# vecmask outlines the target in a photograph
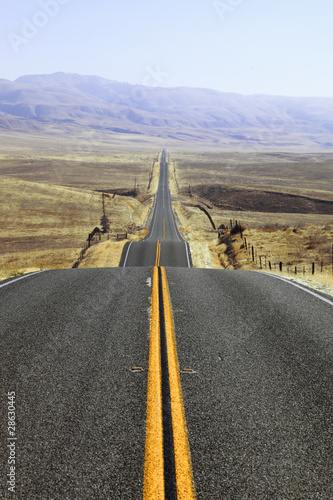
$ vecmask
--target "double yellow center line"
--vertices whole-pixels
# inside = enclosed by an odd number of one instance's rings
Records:
[[[166,339],[166,352],[170,393],[171,419],[173,439],[176,490],[178,500],[195,500],[195,494],[187,432],[176,346],[171,305],[166,274],[164,267],[160,267],[161,251],[161,243],[166,237],[165,208],[165,172],[163,172],[163,237],[161,241],[157,241],[156,257],[154,270],[151,303],[148,379],[147,408],[144,483],[144,500],[164,500],[168,492],[165,491],[163,411],[161,342],[161,328]]]
[[[165,268],[161,267],[161,288],[160,285],[159,268],[155,265],[153,279],[150,328],[149,361],[147,407],[146,441],[145,456],[144,489],[144,500],[159,500],[165,499],[164,458],[163,441],[162,378],[161,357],[161,331],[160,302],[163,302],[164,325],[166,337],[171,407],[172,430],[173,434],[177,500],[195,500],[195,494],[183,401],[180,379],[171,305]],[[163,292],[160,298],[160,288]]]
[[[163,219],[163,237],[161,241],[157,241],[157,247],[156,254],[155,267],[159,267],[160,266],[161,250],[161,242],[165,240],[165,219]]]
[[[161,245],[160,241],[157,241],[157,247],[156,254],[155,267],[158,267],[160,262],[161,246]]]

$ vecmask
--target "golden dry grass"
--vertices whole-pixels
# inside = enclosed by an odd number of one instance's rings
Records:
[[[154,163],[153,176],[149,191],[147,187],[153,163],[159,155],[145,152],[112,152],[104,150],[97,154],[77,154],[69,151],[59,154],[55,145],[53,151],[51,147],[26,154],[19,148],[15,151],[1,149],[0,158],[0,223],[2,228],[0,243],[0,279],[31,270],[71,267],[77,259],[88,234],[95,226],[99,226],[102,213],[102,194],[94,190],[133,189],[137,183],[139,196],[134,198],[109,194],[105,199],[105,210],[110,222],[110,239],[89,249],[79,267],[100,267],[118,265],[125,241],[114,241],[117,233],[129,232],[128,238],[133,240],[145,237],[147,218],[158,183],[158,164]],[[253,264],[251,254],[240,246],[244,243],[236,237],[232,244],[233,259],[230,259],[230,244],[220,244],[206,215],[193,205],[199,202],[213,207],[209,211],[217,227],[222,224],[229,225],[230,219],[239,221],[246,229],[244,235],[260,256],[267,257],[262,262],[285,262],[291,270],[296,264],[301,268],[306,265],[306,275],[298,274],[297,279],[319,280],[323,286],[332,284],[329,268],[329,245],[333,238],[332,228],[333,216],[313,213],[271,213],[256,211],[242,211],[222,209],[197,195],[190,199],[184,188],[198,184],[209,185],[219,182],[236,187],[254,187],[258,190],[273,189],[278,192],[305,195],[325,200],[333,200],[332,174],[333,170],[331,155],[302,155],[281,154],[241,155],[234,153],[175,153],[176,162],[170,162],[170,190],[174,200],[173,204],[184,238],[190,242],[194,267],[258,269],[259,263]],[[311,275],[308,270],[313,260],[320,265],[321,256],[325,256],[324,272]]]
[[[23,162],[15,161],[15,166],[0,162],[0,225],[1,229],[0,246],[0,280],[34,270],[64,268],[71,267],[77,259],[89,233],[100,224],[102,213],[102,193],[94,191],[90,187],[100,188],[103,183],[98,179],[99,165],[95,165],[90,171],[84,172],[79,183],[74,178],[80,179],[79,170],[68,174],[69,186],[40,182],[40,179],[56,180],[47,171],[43,171],[40,163],[37,169],[28,168],[24,157]],[[129,233],[129,239],[137,239],[143,236],[145,231],[138,231],[146,222],[153,200],[153,196],[157,186],[158,168],[156,163],[150,189],[139,188],[139,196],[135,198],[110,194],[105,196],[105,211],[110,223],[110,240],[107,244],[109,257],[105,260],[114,266],[116,261],[114,257],[123,243],[115,241],[117,233]],[[128,170],[137,172],[137,178],[149,178],[154,157],[151,155],[145,165],[146,156],[139,155]],[[125,169],[114,167],[114,183],[106,185],[108,189],[133,188],[131,177]],[[92,267],[100,266],[101,259],[96,250],[98,245],[90,250],[89,262]],[[73,187],[73,185],[82,184],[84,179],[89,187]],[[5,169],[11,170],[12,176],[1,175]],[[39,179],[38,183],[21,179],[30,178]],[[108,174],[112,179],[112,168],[108,165]],[[118,166],[125,161],[123,156],[119,161]],[[96,253],[96,264],[92,258]]]
[[[84,260],[80,264],[79,268],[89,268],[118,267],[126,240],[121,241],[106,241],[94,246],[87,250]]]
[[[2,279],[30,268],[49,268],[70,267],[78,248],[91,230],[91,226],[95,221],[99,222],[101,207],[100,195],[87,191],[23,181],[1,176],[0,203],[1,208],[0,217],[1,231],[0,246],[0,275]]]
[[[179,189],[202,184],[217,184],[235,186],[264,188],[275,187],[281,192],[295,192],[299,194],[314,194],[319,191],[329,192],[332,200],[333,174],[333,153],[323,153],[314,154],[270,153],[259,152],[255,153],[227,152],[223,151],[214,152],[210,151],[184,152],[175,151],[175,154],[171,153],[172,160],[176,163],[176,175]]]
[[[144,190],[148,185],[150,169],[156,156],[151,153],[130,153],[116,152],[112,154],[75,154],[71,153],[61,154],[50,154],[46,153],[32,154],[10,154],[0,153],[0,176],[8,176],[22,180],[94,190],[106,190],[116,188],[134,189],[135,185]]]
[[[273,168],[272,162],[265,163],[265,158],[272,155],[256,155],[247,159],[238,157],[240,164],[236,165],[237,156],[227,155],[221,159],[211,153],[195,155],[178,153],[178,161],[172,164],[170,188],[175,200],[173,204],[184,236],[190,244],[194,266],[219,268],[260,270],[260,256],[261,258],[263,271],[269,271],[268,262],[272,263],[272,272],[276,271],[279,276],[278,264],[281,260],[284,264],[282,276],[308,284],[327,293],[333,294],[332,255],[333,231],[333,215],[312,213],[276,213],[259,211],[262,200],[260,191],[269,189],[279,193],[311,197],[321,200],[333,200],[333,165],[330,155],[319,155],[314,162],[314,155],[278,155],[274,167],[278,164],[279,168]],[[243,211],[223,209],[212,203],[212,198],[203,198],[199,196],[201,190],[195,190],[195,180],[203,186],[212,186],[223,179],[226,187],[243,188],[242,195],[246,203],[246,190],[250,179],[256,190],[251,192],[253,205],[253,192],[258,192],[258,211]],[[217,228],[222,224],[229,226],[230,220],[237,221],[245,228],[244,236],[247,240],[248,250],[243,247],[244,242],[239,235],[230,236],[230,232],[220,242],[206,215],[194,206],[199,203],[208,208]],[[252,262],[252,245],[255,249],[255,263]],[[312,262],[315,262],[315,274],[312,276]],[[322,258],[324,267],[321,273],[321,262]],[[275,184],[267,185],[268,179]],[[236,178],[239,183],[236,187],[234,183]],[[189,182],[192,186],[190,198]],[[296,265],[298,274],[294,276]],[[245,177],[246,170],[250,175]]]

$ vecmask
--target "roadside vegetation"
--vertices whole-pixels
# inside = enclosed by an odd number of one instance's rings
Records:
[[[234,153],[218,155],[212,153],[193,155],[179,152],[175,154],[177,161],[172,164],[171,186],[174,197],[174,207],[181,225],[181,231],[190,244],[195,267],[208,267],[231,269],[247,269],[270,272],[322,288],[325,292],[333,294],[332,250],[333,238],[333,158],[329,155],[307,155],[275,154],[241,155]],[[200,204],[209,214],[215,225],[216,231],[204,211],[198,209]],[[243,232],[235,231],[236,220]]]
[[[189,241],[194,267],[264,270],[304,282],[319,283],[323,287],[333,287],[332,264],[333,222],[333,155],[317,154],[266,153],[256,154],[197,152],[192,153],[176,151],[170,154],[169,174],[174,213],[184,238]],[[143,238],[147,234],[148,217],[157,188],[159,172],[156,154],[140,151],[92,154],[57,153],[56,145],[54,151],[0,151],[0,222],[2,231],[0,241],[0,280],[41,269],[71,268],[76,262],[81,267],[97,267],[118,266],[125,242]],[[98,226],[103,234],[95,234],[91,247],[84,250],[84,258],[78,262],[82,250],[87,247],[88,236]],[[237,222],[242,228],[242,233],[231,231]],[[278,270],[280,262],[284,263],[282,273]],[[315,274],[311,273],[315,262]]]
[[[103,230],[103,213],[107,218],[109,227],[100,244],[90,248],[86,255],[87,261],[81,261],[80,266],[96,267],[103,266],[118,266],[122,249],[126,241],[142,237],[157,186],[158,168],[152,168],[155,157],[146,153],[117,153],[112,156],[90,157],[85,156],[25,155],[0,155],[0,225],[1,229],[0,248],[0,280],[30,272],[43,269],[71,268],[77,260],[90,234],[96,226]],[[120,241],[116,237],[120,234],[126,234],[128,239]]]

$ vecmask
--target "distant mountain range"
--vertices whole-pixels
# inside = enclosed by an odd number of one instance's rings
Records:
[[[304,147],[332,151],[333,147],[333,98],[302,98],[260,95],[247,96],[234,93],[225,93],[209,89],[181,87],[177,88],[143,87],[105,79],[97,76],[86,76],[64,73],[56,73],[51,75],[37,75],[23,76],[14,81],[0,79],[0,130],[26,132],[74,134],[78,136],[88,130],[114,134],[132,134],[143,137],[161,137],[165,142],[169,139],[180,143],[199,143],[218,146],[281,149]]]

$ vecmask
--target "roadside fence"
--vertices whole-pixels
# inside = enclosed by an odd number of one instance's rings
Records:
[[[230,220],[230,225],[229,227],[222,225],[219,227],[218,234],[219,239],[228,232],[230,231],[230,235],[234,235],[239,234],[243,242],[241,248],[248,252],[249,260],[260,269],[266,269],[272,271],[286,272],[292,274],[309,274],[322,273],[325,271],[331,271],[333,275],[333,242],[331,248],[331,254],[323,255],[319,255],[317,259],[313,261],[301,262],[297,263],[285,262],[281,259],[277,257],[273,259],[265,255],[259,253],[257,248],[249,242],[247,238],[243,235],[244,229],[239,221]]]

